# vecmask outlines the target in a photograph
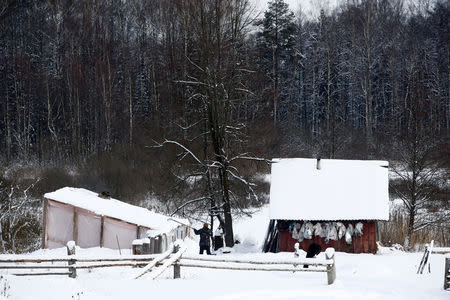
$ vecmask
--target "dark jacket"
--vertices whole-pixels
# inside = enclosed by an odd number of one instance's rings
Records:
[[[202,246],[210,246],[210,242],[211,232],[207,227],[204,227],[198,230],[194,229],[194,233],[197,235],[200,235],[200,240],[199,245]]]

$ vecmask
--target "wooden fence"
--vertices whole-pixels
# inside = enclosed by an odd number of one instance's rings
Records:
[[[75,254],[75,248],[73,244],[72,247],[67,246],[68,254],[66,257],[53,258],[30,258],[25,256],[10,258],[0,258],[0,269],[23,270],[31,270],[36,269],[45,270],[45,272],[16,273],[11,275],[23,276],[44,275],[67,275],[72,278],[77,278],[77,269],[87,269],[109,267],[122,267],[126,266],[139,267],[143,267],[138,274],[131,278],[137,279],[143,277],[154,279],[156,278],[172,265],[174,268],[174,279],[180,278],[181,271],[181,267],[187,267],[232,270],[255,271],[274,271],[297,272],[327,272],[327,284],[331,284],[335,281],[336,275],[334,248],[328,248],[325,253],[326,259],[307,258],[278,261],[262,261],[250,260],[230,259],[225,256],[221,257],[209,256],[193,256],[183,255],[187,248],[181,244],[175,243],[170,245],[164,253],[148,255],[131,255],[116,257],[104,257],[100,258],[86,257],[77,257]]]
[[[123,267],[127,266],[138,267],[142,267],[148,265],[150,261],[154,260],[157,255],[125,255],[118,257],[103,257],[99,258],[91,257],[77,257],[75,254],[74,248],[67,246],[68,254],[66,257],[48,258],[32,258],[25,256],[18,256],[11,258],[0,258],[0,269],[15,270],[43,270],[43,272],[28,272],[14,273],[10,275],[23,276],[54,275],[67,275],[72,278],[77,278],[77,269],[87,269],[111,267]]]
[[[326,259],[305,258],[286,261],[264,261],[242,260],[222,258],[217,258],[209,256],[182,256],[179,260],[174,263],[174,278],[180,278],[180,268],[183,267],[208,268],[213,269],[236,270],[255,271],[275,271],[298,272],[326,272],[328,285],[334,283],[336,276],[336,271],[334,253],[334,248],[330,248],[325,252],[326,256]]]

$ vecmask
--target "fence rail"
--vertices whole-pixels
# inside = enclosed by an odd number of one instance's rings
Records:
[[[206,268],[213,269],[234,270],[257,271],[303,272],[326,272],[329,285],[335,281],[336,275],[334,248],[328,248],[325,252],[326,259],[314,259],[310,258],[276,261],[269,261],[219,258],[212,256],[195,256],[183,255],[186,250],[186,246],[175,243],[169,246],[165,253],[154,255],[133,255],[118,257],[107,257],[103,258],[85,257],[76,257],[74,244],[67,246],[68,256],[64,257],[50,258],[34,258],[24,257],[4,258],[0,259],[0,269],[23,270],[49,270],[46,272],[17,273],[12,275],[23,276],[54,275],[67,275],[72,278],[77,278],[77,269],[87,269],[98,268],[131,266],[136,267],[144,267],[133,278],[137,279],[149,273],[149,278],[154,279],[164,272],[169,266],[174,266],[174,278],[180,278],[181,267]],[[62,269],[66,269],[68,272],[57,272]],[[446,270],[450,269],[450,265],[447,265]],[[448,284],[447,280],[444,284]]]
[[[269,271],[302,272],[326,272],[328,284],[334,283],[336,276],[335,260],[334,256],[335,252],[333,248],[328,248],[325,253],[327,259],[303,259],[284,261],[264,261],[248,260],[226,259],[210,257],[188,256],[182,256],[174,265],[174,278],[179,278],[180,274],[180,267],[208,268],[211,269],[237,270],[254,271]],[[308,265],[308,269],[304,267]],[[293,265],[289,267],[286,265]]]
[[[159,255],[129,255],[118,257],[91,257],[75,256],[74,244],[68,245],[67,248],[68,255],[63,257],[49,258],[33,258],[22,256],[7,258],[0,258],[0,269],[21,270],[49,270],[46,272],[37,272],[17,273],[11,274],[17,276],[33,276],[56,275],[67,275],[72,278],[77,278],[76,269],[86,269],[129,266],[136,267],[141,267],[147,265]],[[69,270],[66,272],[58,272],[56,271],[63,269]]]

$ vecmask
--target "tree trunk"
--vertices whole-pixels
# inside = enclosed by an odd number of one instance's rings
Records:
[[[6,119],[6,140],[7,160],[10,161],[11,159],[11,134],[11,128],[9,112],[9,93],[7,83],[5,80],[6,84],[6,101],[5,105]],[[0,225],[1,227],[1,223]],[[1,240],[1,236],[0,238]]]
[[[129,144],[130,148],[132,147],[133,139],[133,110],[132,91],[132,84],[131,75],[129,75]]]
[[[410,245],[411,237],[413,233],[414,224],[415,218],[415,211],[411,211],[409,215],[409,221],[406,236],[405,235],[404,248],[405,250],[409,250]]]

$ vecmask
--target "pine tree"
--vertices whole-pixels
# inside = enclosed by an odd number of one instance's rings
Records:
[[[293,65],[289,63],[293,56],[295,41],[296,26],[294,22],[294,14],[289,9],[288,5],[282,0],[273,0],[268,3],[268,9],[265,13],[264,18],[257,24],[262,27],[259,35],[259,39],[262,68],[268,73],[272,83],[273,103],[273,117],[274,125],[276,127],[279,111],[280,86],[283,86],[284,74],[289,73],[286,66]]]

